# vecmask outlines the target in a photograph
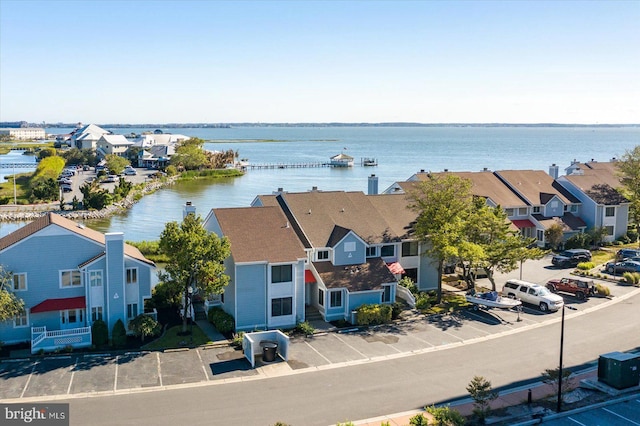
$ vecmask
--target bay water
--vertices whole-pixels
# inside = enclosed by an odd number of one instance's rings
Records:
[[[445,170],[462,171],[525,169],[547,170],[551,164],[559,164],[561,172],[573,161],[607,161],[620,156],[640,143],[640,127],[489,127],[485,126],[443,127],[280,127],[263,126],[257,127],[207,128],[177,128],[161,129],[166,133],[177,133],[205,139],[205,149],[221,151],[231,149],[238,152],[238,158],[248,160],[250,164],[263,164],[328,162],[330,157],[343,152],[354,157],[355,166],[351,168],[297,168],[250,170],[240,178],[181,182],[143,198],[130,210],[106,219],[87,221],[86,225],[102,232],[124,231],[126,240],[136,241],[157,239],[168,221],[181,221],[183,203],[190,201],[196,205],[198,213],[205,217],[212,208],[248,206],[257,195],[271,193],[279,188],[292,192],[306,191],[316,187],[321,190],[367,191],[367,179],[372,173],[378,177],[380,192],[396,181],[405,180],[421,170],[437,172]],[[124,128],[110,129],[115,133],[126,134],[154,130],[150,128]],[[377,167],[360,167],[360,158],[375,158],[379,162]],[[0,224],[0,236],[5,235],[23,224]],[[71,130],[51,128],[46,133],[59,134]]]

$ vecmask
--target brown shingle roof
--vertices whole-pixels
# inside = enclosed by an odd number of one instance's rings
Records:
[[[453,172],[431,173],[431,175],[443,175],[447,173],[455,175],[465,179],[469,179],[472,183],[471,191],[473,195],[490,199],[494,203],[504,208],[512,208],[526,205],[526,202],[522,199],[506,185],[491,171],[482,171],[480,172]],[[415,176],[422,181],[429,178],[430,173],[419,173]]]
[[[570,213],[566,212],[562,217],[554,217],[548,218],[538,214],[531,215],[547,230],[551,225],[558,224],[563,227],[563,232],[576,231],[582,228],[586,228],[586,223],[580,218]]]
[[[249,207],[212,209],[223,234],[229,239],[233,258],[236,263],[266,261],[271,263],[286,262],[292,262],[306,257],[304,248],[284,214],[279,207],[270,206],[266,207]]]
[[[494,172],[498,177],[510,185],[511,189],[517,193],[522,197],[531,205],[535,205],[546,204],[552,197],[557,196],[564,204],[579,203],[579,201],[565,189],[560,186],[550,175],[543,171],[539,170],[502,170]]]
[[[406,202],[403,195],[384,195],[368,196],[359,191],[354,192],[334,191],[310,191],[302,193],[283,193],[279,196],[284,200],[294,218],[300,225],[305,235],[313,247],[327,247],[331,242],[331,236],[336,225],[346,229],[351,230],[368,243],[379,243],[387,241],[396,241],[406,236],[407,232],[406,227],[417,216],[406,208]],[[278,205],[276,196],[261,196],[260,198],[265,205]]]
[[[105,238],[104,234],[84,226],[57,214],[50,212],[8,235],[0,239],[0,251],[1,251],[13,245],[49,226],[58,226],[76,234],[94,241],[105,246]],[[154,266],[154,263],[143,256],[141,252],[135,247],[125,244],[124,249],[125,255],[149,264]]]
[[[617,205],[628,201],[615,190],[621,186],[620,179],[617,174],[616,162],[590,162],[579,168],[582,174],[576,174],[566,175],[565,178],[596,202],[600,204],[609,205]]]
[[[335,266],[330,262],[313,262],[313,266],[317,271],[319,276],[327,288],[346,288],[351,292],[363,291],[377,289],[381,289],[383,284],[394,283],[398,280],[394,276],[381,258],[368,259],[364,264],[344,266]]]

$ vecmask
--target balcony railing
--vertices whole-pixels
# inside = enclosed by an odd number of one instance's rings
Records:
[[[35,353],[41,350],[46,351],[54,351],[69,346],[76,348],[88,347],[92,344],[90,327],[85,327],[63,330],[57,330],[47,331],[45,327],[31,327],[31,352]]]

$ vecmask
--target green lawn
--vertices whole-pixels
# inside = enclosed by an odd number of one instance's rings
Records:
[[[188,326],[188,329],[192,329],[193,335],[179,336],[178,334],[182,329],[182,325],[173,326],[167,330],[164,336],[142,347],[143,349],[152,350],[169,349],[187,347],[193,347],[206,344],[212,342],[200,328],[195,324],[192,326]]]

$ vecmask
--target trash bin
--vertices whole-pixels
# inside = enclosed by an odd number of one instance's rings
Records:
[[[276,354],[278,346],[277,342],[269,341],[264,341],[260,343],[262,350],[263,354],[261,359],[265,362],[271,362],[275,361]]]

